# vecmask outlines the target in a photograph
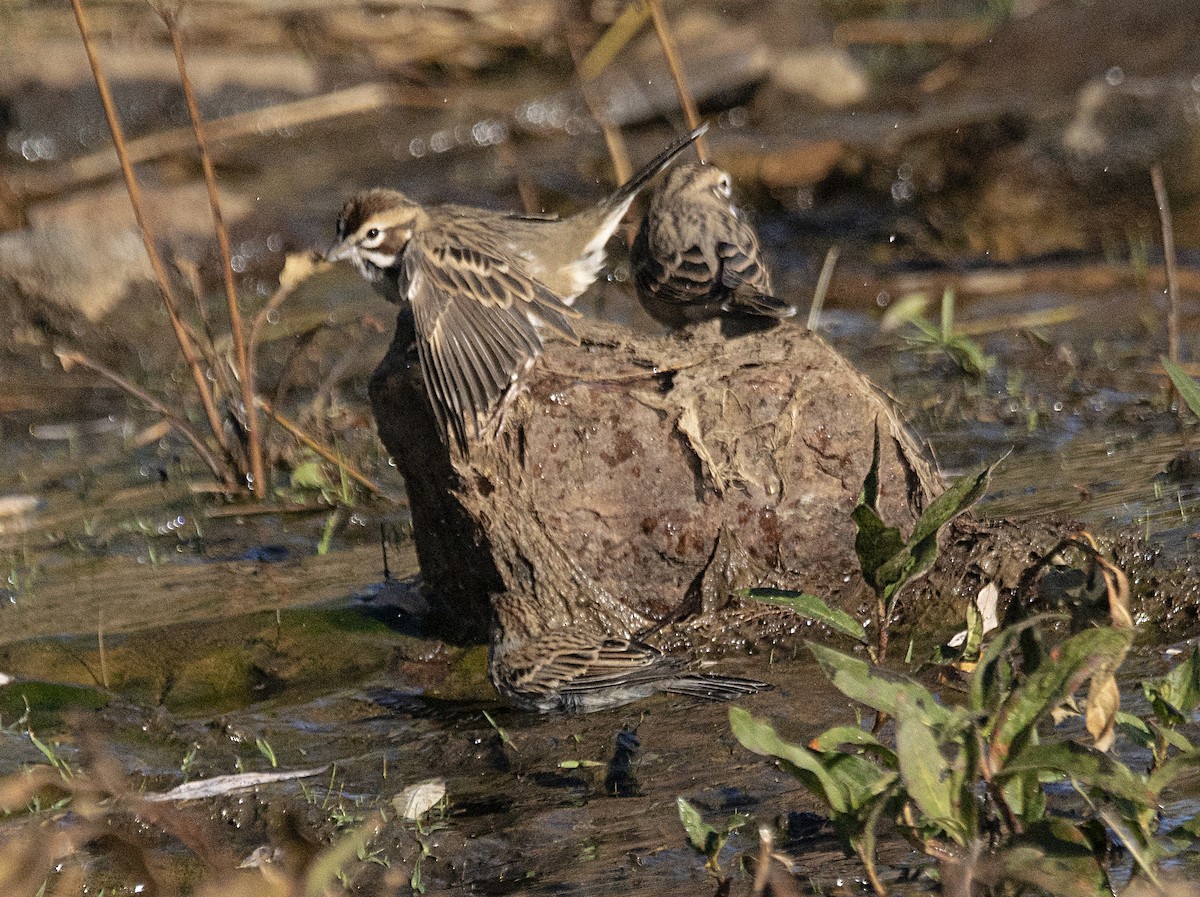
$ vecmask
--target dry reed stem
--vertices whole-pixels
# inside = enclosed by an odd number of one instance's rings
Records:
[[[232,263],[228,233],[221,211],[213,164],[205,139],[203,123],[187,71],[177,15],[164,9],[158,9],[170,37],[204,175],[219,251],[230,324],[230,328],[245,420],[252,492],[259,501],[265,499],[267,485],[257,409],[254,404],[255,382],[254,360],[248,357]]]
[[[280,284],[274,293],[258,312],[252,322],[247,351],[251,357],[256,357],[263,327],[267,322],[272,312],[276,311],[298,286],[315,273],[327,269],[331,263],[324,261],[314,250],[303,253],[288,254],[279,278]]]
[[[623,184],[632,176],[633,172],[627,145],[618,127],[612,123],[601,108],[591,83],[595,75],[588,76],[584,74],[587,61],[590,57],[582,54],[575,31],[571,28],[569,0],[564,0],[560,7],[560,15],[563,21],[566,42],[579,80],[581,92],[586,106],[593,119],[600,125],[610,157],[614,167],[614,176],[616,184]]]
[[[220,464],[199,435],[190,425],[165,403],[146,392],[119,374],[78,351],[56,350],[57,357],[66,369],[75,363],[100,375],[148,407],[157,412],[186,438],[218,480],[224,483],[227,488],[237,488],[228,466]]]
[[[598,76],[610,64],[617,54],[637,33],[650,15],[650,11],[645,2],[636,2],[630,4],[616,19],[579,65],[579,75],[587,81]]]
[[[232,462],[232,454],[212,395],[192,342],[181,319],[179,303],[173,292],[163,261],[158,251],[153,233],[145,217],[138,183],[126,150],[123,129],[118,118],[107,80],[94,49],[81,0],[70,0],[110,130],[130,200],[156,280],[182,354],[194,381],[211,431],[227,460]],[[227,468],[218,478],[227,481],[232,479]]]
[[[672,36],[661,5],[661,0],[647,0],[650,10],[656,34],[660,43],[684,113],[688,129],[693,131],[700,126],[700,119],[695,99],[687,85]],[[702,135],[695,140],[694,145],[700,162],[705,164],[710,157],[706,135]]]
[[[825,299],[840,255],[840,248],[835,245],[828,248],[814,293],[806,326],[809,331],[817,330]]]
[[[1168,340],[1168,357],[1172,363],[1178,363],[1179,347],[1179,316],[1180,318],[1177,259],[1173,229],[1173,221],[1161,165],[1156,163],[1151,169],[1151,178],[1161,225],[1168,297],[1169,301],[1167,322]]]
[[[276,411],[266,399],[258,397],[257,402],[264,412],[271,417],[300,442],[329,462],[344,470],[346,474],[372,493],[393,503],[400,503],[349,462],[341,458],[307,434],[294,422],[280,412]]]
[[[98,614],[97,637],[101,678],[101,683],[104,689],[109,690],[110,686],[107,668],[107,664],[104,637],[104,630],[103,609],[99,609]]]

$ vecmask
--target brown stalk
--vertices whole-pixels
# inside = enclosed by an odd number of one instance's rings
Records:
[[[162,259],[157,249],[155,238],[144,214],[140,188],[126,150],[123,130],[117,115],[107,80],[93,47],[85,14],[81,0],[71,0],[72,7],[111,133],[132,207],[156,280],[184,359],[195,383],[212,435],[220,446],[226,459],[231,459],[232,455],[214,400],[192,342],[186,330],[180,314],[180,305],[173,291]],[[231,475],[227,469],[218,479],[229,480]],[[212,460],[212,455],[206,452],[206,463]]]
[[[1151,169],[1151,178],[1161,225],[1169,304],[1167,321],[1168,339],[1168,358],[1174,363],[1178,363],[1179,343],[1179,320],[1178,271],[1172,217],[1161,165],[1156,163]]]
[[[616,19],[579,64],[580,77],[587,80],[597,77],[612,61],[620,50],[626,46],[636,35],[651,13],[645,2],[632,2]]]
[[[817,331],[824,303],[840,253],[840,247],[833,245],[827,251],[814,293],[806,325],[808,330]]]
[[[285,259],[284,267],[280,274],[279,281],[280,285],[264,306],[257,313],[252,324],[248,344],[248,352],[251,357],[256,357],[262,329],[273,311],[277,310],[298,286],[314,273],[327,268],[329,264],[313,251],[302,253],[289,253]]]
[[[633,170],[626,144],[619,128],[611,122],[605,114],[593,88],[592,81],[596,74],[585,74],[587,59],[582,53],[578,38],[569,16],[570,6],[565,1],[560,7],[568,49],[571,55],[579,80],[581,92],[586,106],[593,119],[600,125],[614,168],[614,176],[616,184],[623,184],[631,177]]]
[[[254,403],[255,372],[252,360],[248,357],[232,264],[228,233],[221,210],[212,160],[205,140],[203,124],[186,66],[177,14],[160,7],[157,11],[168,29],[203,171],[220,255],[231,333],[245,419],[252,491],[261,502],[266,496],[265,470],[257,409]]]
[[[57,350],[57,355],[64,367],[77,364],[98,374],[161,415],[189,441],[216,478],[230,488],[236,488],[236,484],[228,466],[220,464],[199,435],[190,425],[165,403],[149,394],[116,372],[77,351]]]
[[[397,501],[386,493],[376,484],[346,460],[341,458],[307,434],[295,423],[281,413],[273,409],[268,401],[258,396],[257,402],[264,412],[270,416],[300,442],[326,460],[344,470],[346,474],[377,496],[394,502]]]
[[[684,113],[689,130],[694,130],[700,126],[700,119],[695,99],[687,85],[679,60],[678,55],[660,0],[647,0],[656,34],[660,43]],[[706,136],[702,135],[694,143],[699,160],[704,164],[710,157]]]

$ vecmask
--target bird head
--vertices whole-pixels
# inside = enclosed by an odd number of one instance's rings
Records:
[[[326,253],[326,260],[334,262],[348,258],[369,282],[394,301],[399,301],[400,296],[391,294],[397,279],[402,254],[426,215],[420,206],[400,192],[386,189],[373,189],[357,194],[344,204],[337,221],[337,243]]]
[[[676,165],[668,171],[661,192],[666,195],[685,194],[711,196],[720,201],[728,202],[732,196],[732,184],[728,174],[714,165],[701,163],[685,162]]]

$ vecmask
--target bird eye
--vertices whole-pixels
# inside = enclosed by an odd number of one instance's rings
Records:
[[[730,178],[726,175],[722,175],[718,180],[717,190],[720,194],[726,197],[730,197],[732,194],[732,188]]]
[[[384,238],[384,233],[379,227],[372,227],[365,232],[359,244],[365,248],[372,249],[378,247],[382,242]]]

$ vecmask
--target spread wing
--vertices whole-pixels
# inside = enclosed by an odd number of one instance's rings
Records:
[[[466,449],[468,431],[477,437],[512,385],[543,350],[539,326],[549,327],[569,338],[576,339],[568,319],[575,315],[555,294],[512,262],[489,234],[460,234],[453,227],[429,228],[413,238],[405,254],[405,273],[418,336],[419,355],[428,395],[443,432],[449,427],[460,447]]]

